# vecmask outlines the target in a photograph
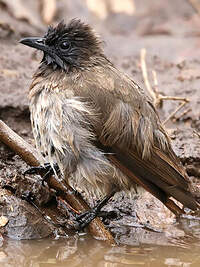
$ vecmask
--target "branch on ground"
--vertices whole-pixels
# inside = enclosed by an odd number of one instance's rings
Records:
[[[0,119],[0,141],[1,141],[8,146],[24,160],[28,164],[31,166],[38,166],[41,164],[38,160],[39,157],[37,151],[10,128]],[[74,190],[66,183],[57,179],[53,176],[48,179],[47,183],[49,187],[55,189],[58,194],[75,210],[79,213],[81,213],[89,209],[89,207],[85,201],[80,196],[73,193]],[[88,226],[88,230],[94,237],[106,241],[109,245],[115,245],[116,244],[110,232],[106,230],[103,224],[99,218],[95,218]]]

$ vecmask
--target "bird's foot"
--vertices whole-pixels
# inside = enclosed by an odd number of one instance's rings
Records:
[[[45,163],[42,167],[42,165],[34,167],[32,167],[28,169],[24,172],[24,175],[29,174],[33,175],[34,174],[38,174],[42,176],[42,183],[44,186],[44,182],[48,180],[54,173],[54,171],[51,165],[49,164],[51,163]],[[55,162],[54,167],[54,168],[57,174],[59,172],[59,168],[57,164]]]
[[[104,223],[106,223],[109,221],[107,220],[116,219],[119,215],[119,213],[113,210],[114,211],[100,211],[98,214],[99,217],[102,217]]]
[[[75,220],[77,224],[76,227],[77,230],[82,230],[94,219],[98,216],[101,217],[105,217],[110,215],[107,214],[114,215],[113,212],[111,212],[101,211],[101,208],[106,205],[109,200],[114,194],[114,192],[112,192],[112,193],[105,197],[94,207],[87,211],[82,213],[79,215],[77,215]]]
[[[31,204],[32,204],[32,203],[35,199],[35,195],[30,191],[26,191],[21,195],[21,199],[25,200]]]

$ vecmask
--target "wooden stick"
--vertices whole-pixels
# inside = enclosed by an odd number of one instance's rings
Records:
[[[25,162],[31,166],[37,166],[41,164],[38,159],[38,155],[37,151],[10,128],[0,119],[0,140],[8,146],[22,158]],[[63,199],[67,201],[67,203],[80,213],[90,209],[87,203],[83,199],[78,196],[74,194],[74,190],[66,183],[59,181],[52,175],[47,182],[49,187],[53,188],[61,195]],[[110,245],[116,245],[115,241],[110,232],[106,230],[103,224],[99,218],[95,218],[89,225],[88,228],[89,232],[95,237],[102,240],[106,241]]]

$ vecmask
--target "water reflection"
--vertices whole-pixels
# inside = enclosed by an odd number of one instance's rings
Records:
[[[200,217],[187,215],[182,217],[179,221],[171,225],[163,231],[156,231],[138,225],[120,224],[120,220],[112,222],[109,227],[119,245],[115,247],[110,247],[103,242],[95,240],[88,235],[90,234],[75,235],[68,238],[60,238],[56,240],[52,238],[46,239],[17,241],[5,239],[0,247],[0,266],[13,267],[17,266],[28,267],[42,267],[53,266],[60,267],[64,266],[77,267],[111,267],[134,266],[160,267],[165,266],[196,267],[200,267]]]
[[[48,239],[44,240],[20,241],[6,240],[0,250],[0,266],[19,266],[42,267],[53,266],[62,267],[60,266],[80,267],[84,266],[89,267],[111,267],[134,266],[160,267],[165,266],[200,267],[200,245],[199,243],[187,245],[185,248],[177,246],[169,246],[141,245],[135,246],[119,245],[119,247],[109,247],[102,242],[92,239],[87,235],[80,237],[71,237],[68,239],[62,239],[56,240]]]

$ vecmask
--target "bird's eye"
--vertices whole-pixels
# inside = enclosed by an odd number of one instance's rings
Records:
[[[67,41],[65,41],[60,44],[60,48],[64,50],[68,50],[70,47],[70,43]]]

